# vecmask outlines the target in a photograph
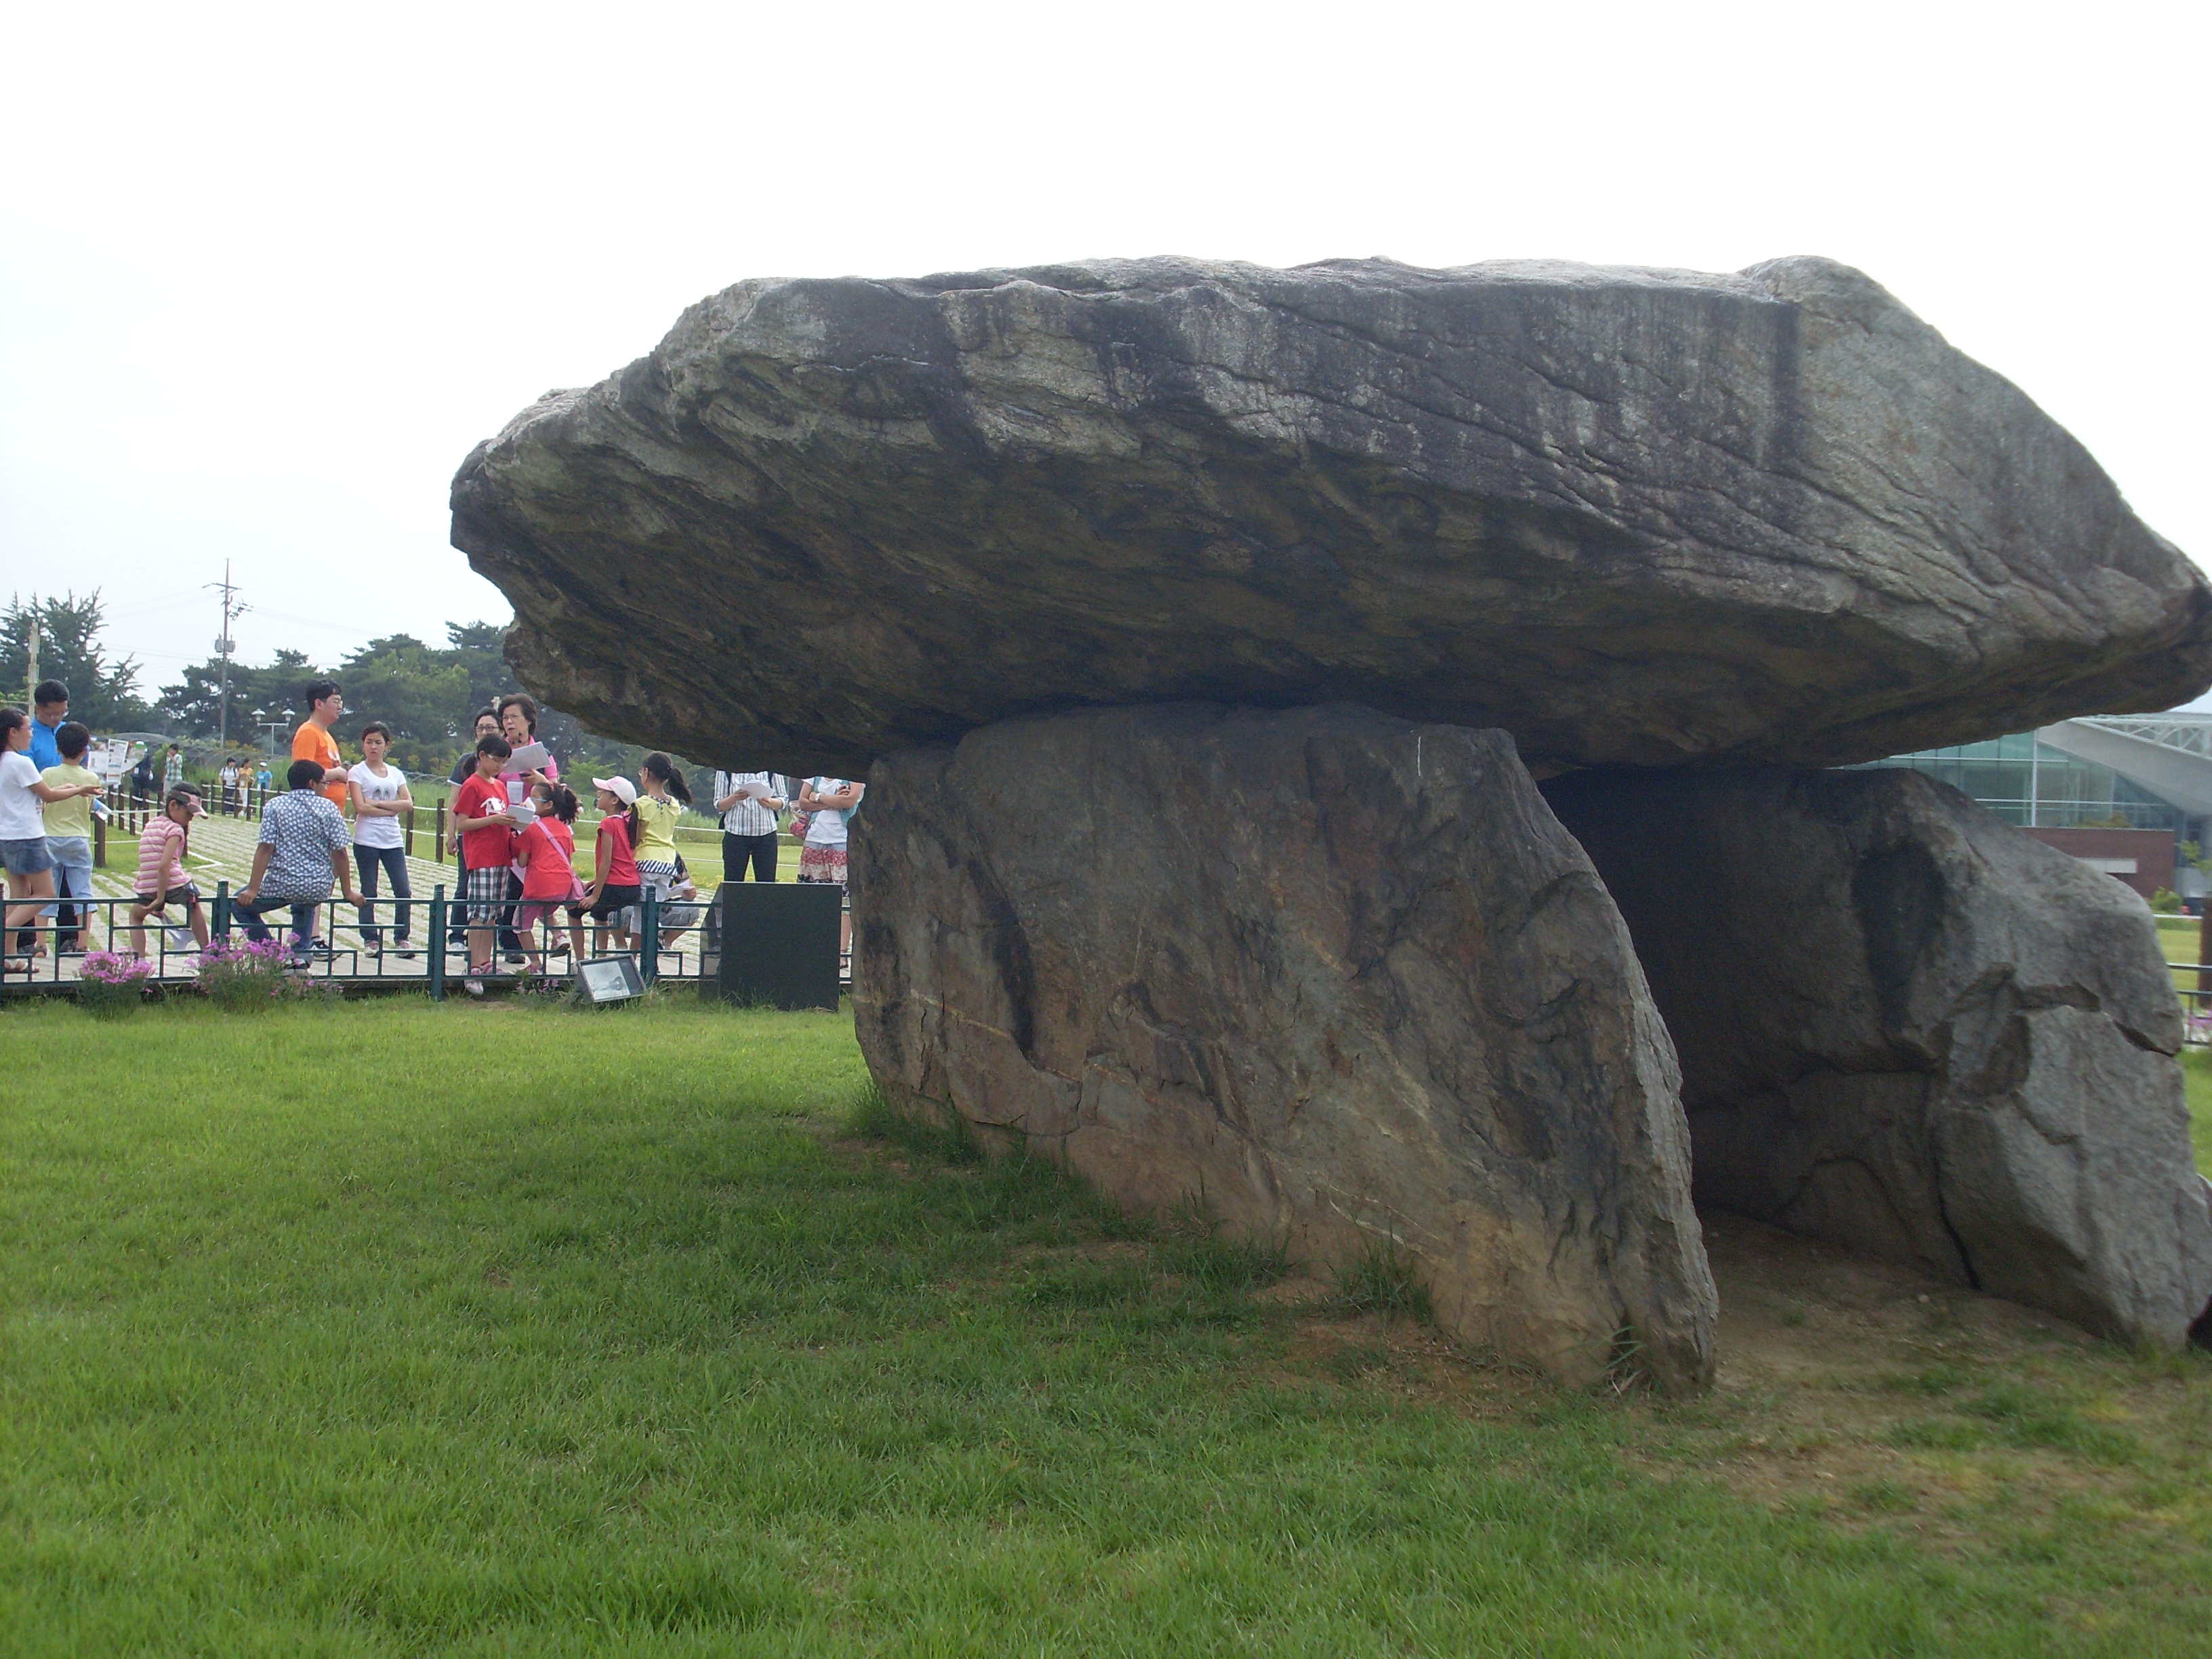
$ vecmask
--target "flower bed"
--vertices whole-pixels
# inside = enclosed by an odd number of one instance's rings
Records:
[[[98,1018],[118,1018],[132,1012],[143,1003],[156,971],[152,961],[110,951],[94,951],[83,957],[77,982],[77,1001],[82,1009]]]
[[[198,985],[217,1006],[230,1012],[249,1012],[305,994],[305,982],[289,972],[289,951],[276,939],[257,941],[232,939],[216,941],[201,954]]]

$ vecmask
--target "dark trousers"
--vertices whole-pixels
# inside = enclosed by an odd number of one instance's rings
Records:
[[[744,836],[725,831],[721,839],[725,882],[743,882],[749,860],[754,881],[772,883],[777,880],[778,836],[774,831],[757,836]]]
[[[501,909],[497,944],[503,952],[520,952],[527,947],[514,926],[517,907],[523,898],[523,879],[509,870],[507,890],[507,903]]]
[[[69,866],[57,863],[54,872],[58,895],[64,899],[74,897],[89,900],[93,896],[90,870]],[[58,907],[56,949],[73,948],[80,943],[78,908],[65,902]],[[94,912],[88,904],[81,913],[84,931],[88,934]]]
[[[353,849],[359,872],[359,885],[362,896],[372,901],[379,896],[380,872],[389,874],[392,896],[404,901],[411,897],[411,889],[404,848],[363,846],[356,842]],[[410,937],[411,906],[404,902],[396,906],[396,940],[404,946]],[[380,938],[373,905],[360,908],[360,930],[365,940],[374,942]]]
[[[295,902],[284,898],[263,896],[250,904],[234,896],[231,901],[232,915],[242,920],[248,939],[257,943],[268,941],[272,936],[261,918],[271,910],[289,908],[291,913],[294,948],[301,949],[313,938],[319,902]]]

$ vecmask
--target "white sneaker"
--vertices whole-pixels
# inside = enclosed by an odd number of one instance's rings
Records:
[[[163,930],[170,953],[183,953],[197,951],[198,945],[196,939],[187,929],[169,926]]]
[[[470,978],[464,981],[464,988],[467,994],[480,999],[485,995],[485,988],[482,981],[475,978]]]

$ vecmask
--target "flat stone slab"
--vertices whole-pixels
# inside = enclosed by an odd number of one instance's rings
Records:
[[[1616,912],[1586,856],[1554,819],[1505,736],[1337,708],[1273,713],[1183,705],[1018,720],[879,760],[852,841],[855,1024],[872,1073],[896,1107],[949,1114],[1064,1160],[1123,1203],[1158,1212],[1192,1203],[1240,1236],[1287,1242],[1296,1256],[1340,1264],[1368,1250],[1405,1251],[1450,1333],[1585,1382],[1614,1367],[1680,1391],[1711,1380],[1716,1303],[1694,1211],[1673,1052]]]
[[[1544,786],[1560,817],[1589,852],[1621,908],[1680,1058],[1698,1200],[2053,1312],[2104,1335],[2178,1346],[2212,1299],[2212,1206],[2192,1157],[2181,1071],[2182,1015],[2149,910],[2120,883],[2014,830],[1958,792],[1911,770],[1718,776],[1578,774]]]
[[[746,281],[691,307],[653,352],[594,388],[551,393],[471,455],[453,483],[453,540],[517,607],[508,652],[526,684],[599,730],[728,763],[856,775],[873,757],[1031,711],[1192,699],[1277,707],[1351,700],[1411,718],[1509,730],[1531,766],[1832,764],[2035,727],[2070,715],[2172,707],[2212,684],[2212,592],[2189,562],[2137,520],[2087,452],[2008,382],[1965,357],[1858,271],[1794,258],[1729,276],[1514,262],[1436,271],[1370,260],[1285,270],[1154,258],[888,281]]]

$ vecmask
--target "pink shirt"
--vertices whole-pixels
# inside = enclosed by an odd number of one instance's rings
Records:
[[[187,882],[183,863],[188,842],[187,827],[164,814],[148,822],[139,838],[139,861],[136,890],[138,895],[157,896]]]

